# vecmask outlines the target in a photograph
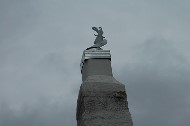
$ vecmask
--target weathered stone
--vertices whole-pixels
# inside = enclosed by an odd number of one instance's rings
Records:
[[[132,126],[132,121],[131,116],[129,112],[128,106],[127,97],[125,90],[125,86],[110,76],[98,75],[92,75],[94,76],[89,76],[82,84],[80,88],[78,100],[77,111],[77,116],[78,126]]]
[[[96,50],[88,50],[92,52],[90,52],[90,57],[88,59],[82,60],[82,71],[81,69],[82,75],[82,79],[83,83],[81,85],[78,97],[77,106],[77,112],[76,116],[77,122],[77,126],[133,126],[131,115],[129,111],[125,86],[119,82],[113,77],[111,65],[111,57],[107,55],[107,52],[105,58],[103,58],[99,56],[96,57]]]

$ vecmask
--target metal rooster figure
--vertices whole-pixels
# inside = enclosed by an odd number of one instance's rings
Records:
[[[97,37],[96,38],[94,42],[94,45],[88,48],[99,48],[107,44],[107,40],[103,38],[106,38],[103,36],[103,32],[102,27],[96,28],[98,27],[92,27],[93,30],[97,32],[97,36],[96,34],[93,34]]]

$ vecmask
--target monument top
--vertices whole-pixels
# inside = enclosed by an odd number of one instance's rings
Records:
[[[83,66],[85,62],[85,60],[92,59],[107,59],[111,60],[111,57],[110,50],[104,50],[101,48],[99,48],[107,44],[107,41],[103,35],[103,32],[102,27],[92,27],[93,30],[97,32],[97,36],[96,34],[93,34],[97,37],[96,38],[94,42],[94,45],[90,47],[83,51],[83,53],[80,65],[81,70],[81,74],[82,72]]]
[[[97,37],[96,38],[94,42],[94,45],[86,49],[87,50],[93,48],[99,48],[107,44],[107,40],[103,38],[106,38],[103,36],[103,32],[102,27],[96,28],[98,27],[92,27],[92,31],[93,30],[97,32],[97,36],[96,34],[93,34]]]

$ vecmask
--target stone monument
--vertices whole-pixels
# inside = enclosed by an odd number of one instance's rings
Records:
[[[92,26],[92,29],[98,33],[94,42],[94,45],[90,47],[83,51],[83,53],[80,66],[81,68],[82,79],[83,83],[81,85],[78,97],[77,104],[77,112],[76,114],[77,126],[133,126],[131,115],[129,111],[125,86],[119,82],[113,77],[111,65],[111,57],[110,50],[103,50],[101,47],[107,44],[107,40],[103,36],[103,31],[101,27],[97,28]]]

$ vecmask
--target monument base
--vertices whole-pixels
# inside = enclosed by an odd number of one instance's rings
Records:
[[[130,112],[129,111],[128,106],[127,97],[125,89],[125,86],[116,80],[113,76],[99,75],[91,75],[93,76],[88,76],[82,84],[80,88],[77,104],[77,126],[131,126],[133,125]]]

